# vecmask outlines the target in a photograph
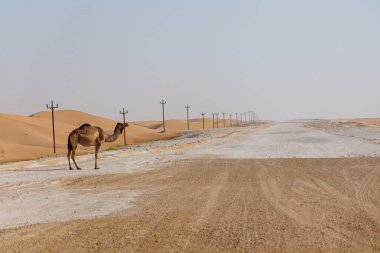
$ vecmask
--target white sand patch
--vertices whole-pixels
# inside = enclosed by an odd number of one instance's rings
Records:
[[[116,211],[125,209],[129,207],[131,202],[138,194],[130,191],[114,191],[98,192],[82,190],[69,190],[56,187],[45,187],[42,189],[31,186],[31,187],[2,190],[0,197],[0,223],[2,228],[21,226],[31,224],[58,221],[66,221],[94,217],[98,217],[106,215]]]
[[[343,135],[338,135],[319,130],[304,127],[302,123],[289,122],[291,123],[284,122],[273,126],[269,128],[259,130],[252,134],[241,132],[233,138],[213,146],[203,146],[202,148],[194,150],[192,154],[198,155],[198,154],[219,156],[230,158],[318,158],[341,157],[367,157],[369,156],[376,157],[380,156],[380,145],[367,140]],[[380,129],[370,130],[380,132]]]

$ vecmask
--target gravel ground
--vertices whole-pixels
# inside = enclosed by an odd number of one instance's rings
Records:
[[[42,224],[0,231],[0,252],[380,252],[380,158],[286,159],[204,159],[181,160],[154,170],[128,174],[124,173],[97,175],[62,179],[57,185],[67,190],[78,191],[84,189],[90,191],[111,192],[115,190],[144,191],[136,200],[133,207],[101,218]]]

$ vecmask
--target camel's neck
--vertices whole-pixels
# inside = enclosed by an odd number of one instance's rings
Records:
[[[107,135],[105,141],[106,142],[112,142],[116,141],[118,137],[120,134],[120,132],[119,131],[115,131],[113,135]]]

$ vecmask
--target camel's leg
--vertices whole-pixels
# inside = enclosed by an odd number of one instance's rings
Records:
[[[71,163],[70,158],[72,151],[70,150],[68,150],[67,157],[69,164],[69,169],[71,170],[74,168],[71,167]]]
[[[98,165],[97,164],[99,150],[101,146],[101,144],[99,140],[96,144],[95,151],[95,169],[99,169]]]
[[[73,146],[73,149],[71,153],[71,157],[77,169],[77,170],[81,170],[81,168],[79,168],[75,160],[75,153],[77,146]]]

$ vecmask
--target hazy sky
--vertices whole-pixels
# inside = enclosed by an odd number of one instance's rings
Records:
[[[380,117],[380,0],[288,0],[206,1],[154,0],[148,1],[44,0],[0,0],[0,112],[8,113],[27,114],[43,110],[46,103],[53,99],[59,103],[61,109],[75,109],[112,118],[119,117],[118,111],[124,106],[130,110],[128,118],[132,120],[161,119],[160,99],[166,99],[167,118],[180,118],[185,116],[185,104],[191,104],[191,117],[199,117],[200,112],[241,112],[254,109],[262,119],[326,118],[339,117]]]

